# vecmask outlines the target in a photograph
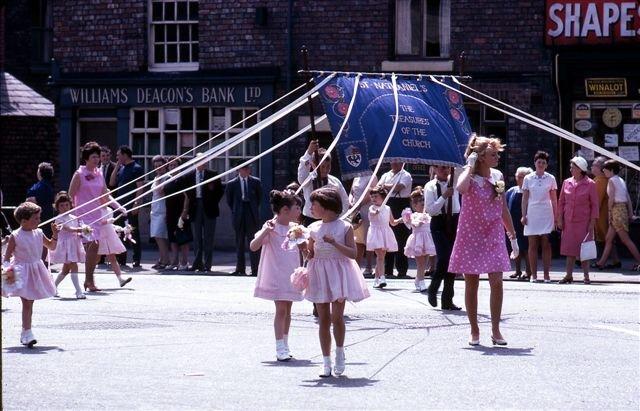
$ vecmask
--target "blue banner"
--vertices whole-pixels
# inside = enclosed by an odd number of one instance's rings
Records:
[[[398,124],[390,145],[382,162],[398,161],[422,164],[456,166],[464,164],[463,154],[467,146],[471,130],[460,94],[425,79],[401,79],[397,81],[398,95]],[[394,124],[396,110],[391,78],[361,77],[353,108],[342,135],[336,147],[343,179],[371,173],[371,166],[380,160],[381,154]],[[319,91],[334,136],[336,136],[343,122],[354,93],[355,76],[337,75]],[[456,84],[445,80],[448,85]]]

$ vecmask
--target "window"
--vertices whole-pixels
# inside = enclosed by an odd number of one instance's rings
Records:
[[[48,72],[50,61],[52,57],[52,17],[51,2],[46,0],[32,0],[30,4],[31,20],[31,70],[38,72]]]
[[[149,53],[150,69],[159,71],[166,70],[197,70],[199,66],[198,17],[199,4],[197,0],[150,0],[149,27]]]
[[[415,58],[436,57],[449,57],[450,51],[450,0],[396,0],[396,57],[411,57]]]
[[[180,155],[188,151],[212,138],[235,123],[241,123],[197,150],[205,151],[218,145],[257,123],[259,115],[243,121],[248,116],[256,112],[256,108],[198,107],[184,107],[182,108],[164,108],[132,109],[131,122],[130,145],[134,154],[134,158],[143,166],[146,172],[154,169],[151,162],[154,155]],[[218,156],[209,163],[211,168],[219,173],[256,156],[260,151],[260,136],[257,134]],[[259,176],[260,172],[258,164],[253,166],[253,174]],[[185,157],[192,158],[194,153],[192,152]],[[234,175],[229,175],[223,181],[230,179]]]

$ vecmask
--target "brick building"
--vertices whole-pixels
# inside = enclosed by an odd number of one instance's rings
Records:
[[[149,161],[154,154],[180,154],[302,83],[295,71],[301,67],[299,47],[305,45],[310,49],[309,66],[316,69],[355,71],[466,74],[468,85],[603,145],[605,134],[618,134],[623,153],[633,155],[635,128],[640,121],[640,72],[640,30],[639,2],[613,1],[605,9],[601,2],[584,0],[566,1],[501,2],[493,0],[397,0],[297,1],[279,2],[204,0],[165,0],[113,1],[45,2],[43,24],[52,28],[52,82],[60,132],[60,181],[67,181],[78,164],[78,145],[93,139],[114,148],[121,144],[131,145],[137,158],[149,169]],[[560,178],[566,177],[569,158],[580,148],[538,129],[467,99],[466,106],[473,128],[482,134],[495,134],[504,138],[509,147],[501,162],[509,179],[519,165],[531,165],[533,153],[540,148],[552,153],[550,171]],[[224,170],[285,138],[308,120],[305,110],[277,124],[212,163],[213,169]],[[297,160],[307,142],[303,139],[263,159],[253,169],[267,187],[279,187],[294,179]],[[416,183],[424,183],[426,169],[415,165]],[[611,90],[624,86],[624,91],[591,92],[589,87],[606,88],[609,83]],[[327,126],[320,126],[320,138],[326,142],[331,138]],[[228,133],[226,138],[253,124],[248,122]],[[637,184],[637,173],[628,175]],[[217,232],[233,232],[224,227]]]

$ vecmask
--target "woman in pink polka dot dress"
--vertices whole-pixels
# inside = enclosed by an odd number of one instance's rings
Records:
[[[467,163],[458,180],[457,189],[462,195],[462,204],[456,237],[449,266],[449,272],[465,274],[465,305],[471,328],[470,345],[479,345],[479,333],[477,318],[477,296],[480,274],[488,273],[491,291],[490,304],[492,324],[492,343],[499,345],[506,345],[499,328],[503,294],[502,285],[502,273],[511,269],[509,258],[504,239],[505,228],[514,247],[514,254],[518,249],[512,220],[507,207],[504,194],[504,183],[502,173],[493,167],[497,166],[500,152],[504,147],[498,138],[477,137],[473,134],[466,152]]]

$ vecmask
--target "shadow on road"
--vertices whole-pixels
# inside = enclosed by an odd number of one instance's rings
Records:
[[[346,388],[359,387],[367,387],[372,386],[379,381],[366,378],[350,378],[346,376],[337,377],[320,378],[313,380],[304,380],[300,387],[308,387],[312,388],[317,387],[342,387]]]
[[[12,354],[10,353],[21,354],[46,354],[50,351],[64,352],[65,350],[56,346],[34,346],[33,348],[29,348],[21,345],[22,346],[9,347],[3,348],[3,353],[7,353]]]
[[[289,361],[263,361],[262,364],[266,366],[273,367],[312,367],[317,366],[309,360],[303,359],[297,359],[293,358]]]
[[[479,345],[481,346],[469,347],[464,347],[463,350],[480,352],[482,355],[499,356],[532,356],[533,348],[515,348],[501,347],[485,346]]]

